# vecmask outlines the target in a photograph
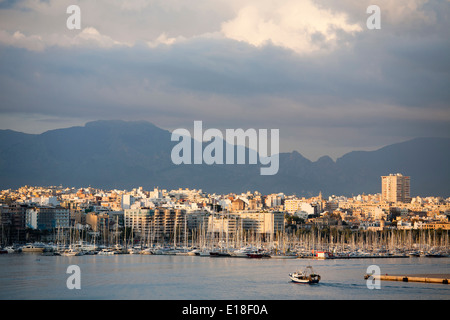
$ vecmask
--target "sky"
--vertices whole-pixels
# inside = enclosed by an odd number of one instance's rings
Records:
[[[231,129],[280,129],[280,152],[296,151],[313,161],[326,154],[335,159],[352,150],[369,150],[418,137],[450,137],[450,0],[200,0],[69,0],[0,0],[0,128],[30,133],[40,133],[52,129],[83,125],[88,121],[116,119],[149,121],[161,128],[169,130],[184,128],[192,131],[194,120],[202,120],[204,128]],[[69,29],[66,22],[72,16],[66,10],[71,4],[80,7],[80,29]],[[380,8],[380,29],[368,29],[367,20],[373,14],[366,9],[373,3]]]

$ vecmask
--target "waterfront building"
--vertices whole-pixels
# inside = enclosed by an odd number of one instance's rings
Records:
[[[26,224],[28,228],[42,230],[50,230],[54,228],[67,228],[71,225],[69,224],[70,218],[69,210],[61,207],[34,207],[26,210]]]
[[[410,177],[398,173],[396,174],[391,174],[388,176],[381,176],[382,184],[382,200],[388,202],[395,202],[411,203],[410,188]]]
[[[91,226],[92,231],[97,232],[101,231],[106,232],[109,230],[109,215],[106,213],[101,213],[91,212],[86,215],[86,223]]]
[[[269,236],[275,234],[276,232],[284,230],[285,225],[284,216],[284,212],[278,211],[272,211],[268,212],[260,211],[242,211],[238,212],[221,213],[209,216],[208,227],[208,232],[218,234],[235,234],[242,231],[249,232],[259,235]]]
[[[187,231],[186,211],[181,209],[167,208],[158,208],[154,209],[145,209],[145,211],[134,211],[135,215],[136,221],[140,221],[141,225],[139,231],[148,239],[154,240],[158,242],[165,242],[183,238]],[[125,220],[126,226],[131,226],[130,221],[132,212],[125,210]],[[127,215],[128,217],[128,223],[127,220]]]
[[[2,226],[8,226],[15,230],[19,230],[21,231],[26,229],[26,213],[29,206],[25,204],[14,203],[8,206],[3,206],[1,209],[1,222]]]
[[[149,232],[153,222],[153,218],[155,214],[155,210],[144,208],[137,209],[124,209],[124,226],[131,228],[134,232],[141,233],[145,234]]]

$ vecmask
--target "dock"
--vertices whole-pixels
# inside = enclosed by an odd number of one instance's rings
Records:
[[[411,282],[434,283],[445,284],[449,284],[450,274],[427,274],[405,275],[387,275],[389,274],[381,275],[367,275],[367,274],[363,277],[367,280],[370,276],[375,280],[394,281]]]

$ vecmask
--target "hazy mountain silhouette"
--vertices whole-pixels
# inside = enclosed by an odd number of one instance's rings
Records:
[[[317,195],[321,190],[324,195],[347,195],[367,193],[377,193],[381,191],[381,175],[400,173],[411,176],[411,195],[450,197],[450,175],[448,166],[450,153],[450,138],[420,138],[387,146],[375,151],[356,151],[345,154],[335,162],[326,155],[314,162],[307,159],[297,152],[280,153],[278,174],[271,176],[260,176],[261,164],[251,165],[174,165],[171,160],[171,150],[179,142],[171,142],[171,132],[159,128],[149,122],[95,121],[80,127],[53,130],[40,134],[28,134],[7,130],[0,130],[0,188],[5,189],[29,185],[58,185],[79,187],[90,186],[107,189],[129,189],[140,186],[150,189],[156,186],[169,189],[182,187],[199,188],[211,193],[245,192],[257,190],[265,194],[279,192],[308,196]]]

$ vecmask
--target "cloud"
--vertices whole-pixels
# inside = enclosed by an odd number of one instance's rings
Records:
[[[124,46],[122,45],[132,46],[129,44],[123,43],[115,40],[108,36],[100,34],[99,31],[92,27],[87,27],[82,30],[82,32],[75,36],[73,40],[69,40],[69,45],[75,45],[77,46],[82,45],[86,45],[90,43],[103,48],[109,48],[115,46]]]
[[[324,48],[335,47],[339,39],[338,34],[339,30],[351,34],[362,31],[361,25],[355,24],[351,24],[347,23],[345,14],[332,12],[318,7],[311,1],[281,1],[265,1],[266,5],[261,6],[259,2],[256,4],[246,6],[240,9],[236,17],[222,24],[222,31],[226,37],[240,41],[244,41],[256,46],[260,46],[269,43],[291,49],[298,53],[310,53]]]
[[[178,38],[173,37],[169,37],[165,34],[167,33],[162,33],[159,37],[154,40],[148,41],[147,40],[147,44],[150,48],[154,48],[160,45],[171,45],[177,42],[185,40],[185,38],[181,37],[176,37]]]
[[[0,43],[10,46],[18,47],[19,48],[24,48],[28,50],[35,51],[43,51],[46,47],[41,37],[37,35],[26,36],[18,30],[12,34],[10,34],[0,29]]]
[[[447,54],[450,48],[448,15],[450,11],[447,1],[378,1],[382,11],[382,29],[373,31],[365,28],[367,1],[347,0],[332,2],[322,0],[298,1],[239,0],[219,1],[106,1],[79,1],[82,11],[82,31],[68,31],[65,25],[67,1],[42,2],[23,0],[16,3],[9,2],[0,12],[0,100],[1,128],[33,128],[33,132],[57,127],[56,120],[62,125],[100,119],[148,120],[165,129],[191,128],[194,120],[203,120],[205,127],[220,128],[280,128],[282,151],[296,150],[313,159],[325,154],[336,157],[355,148],[371,148],[420,136],[449,136],[450,64]]]

